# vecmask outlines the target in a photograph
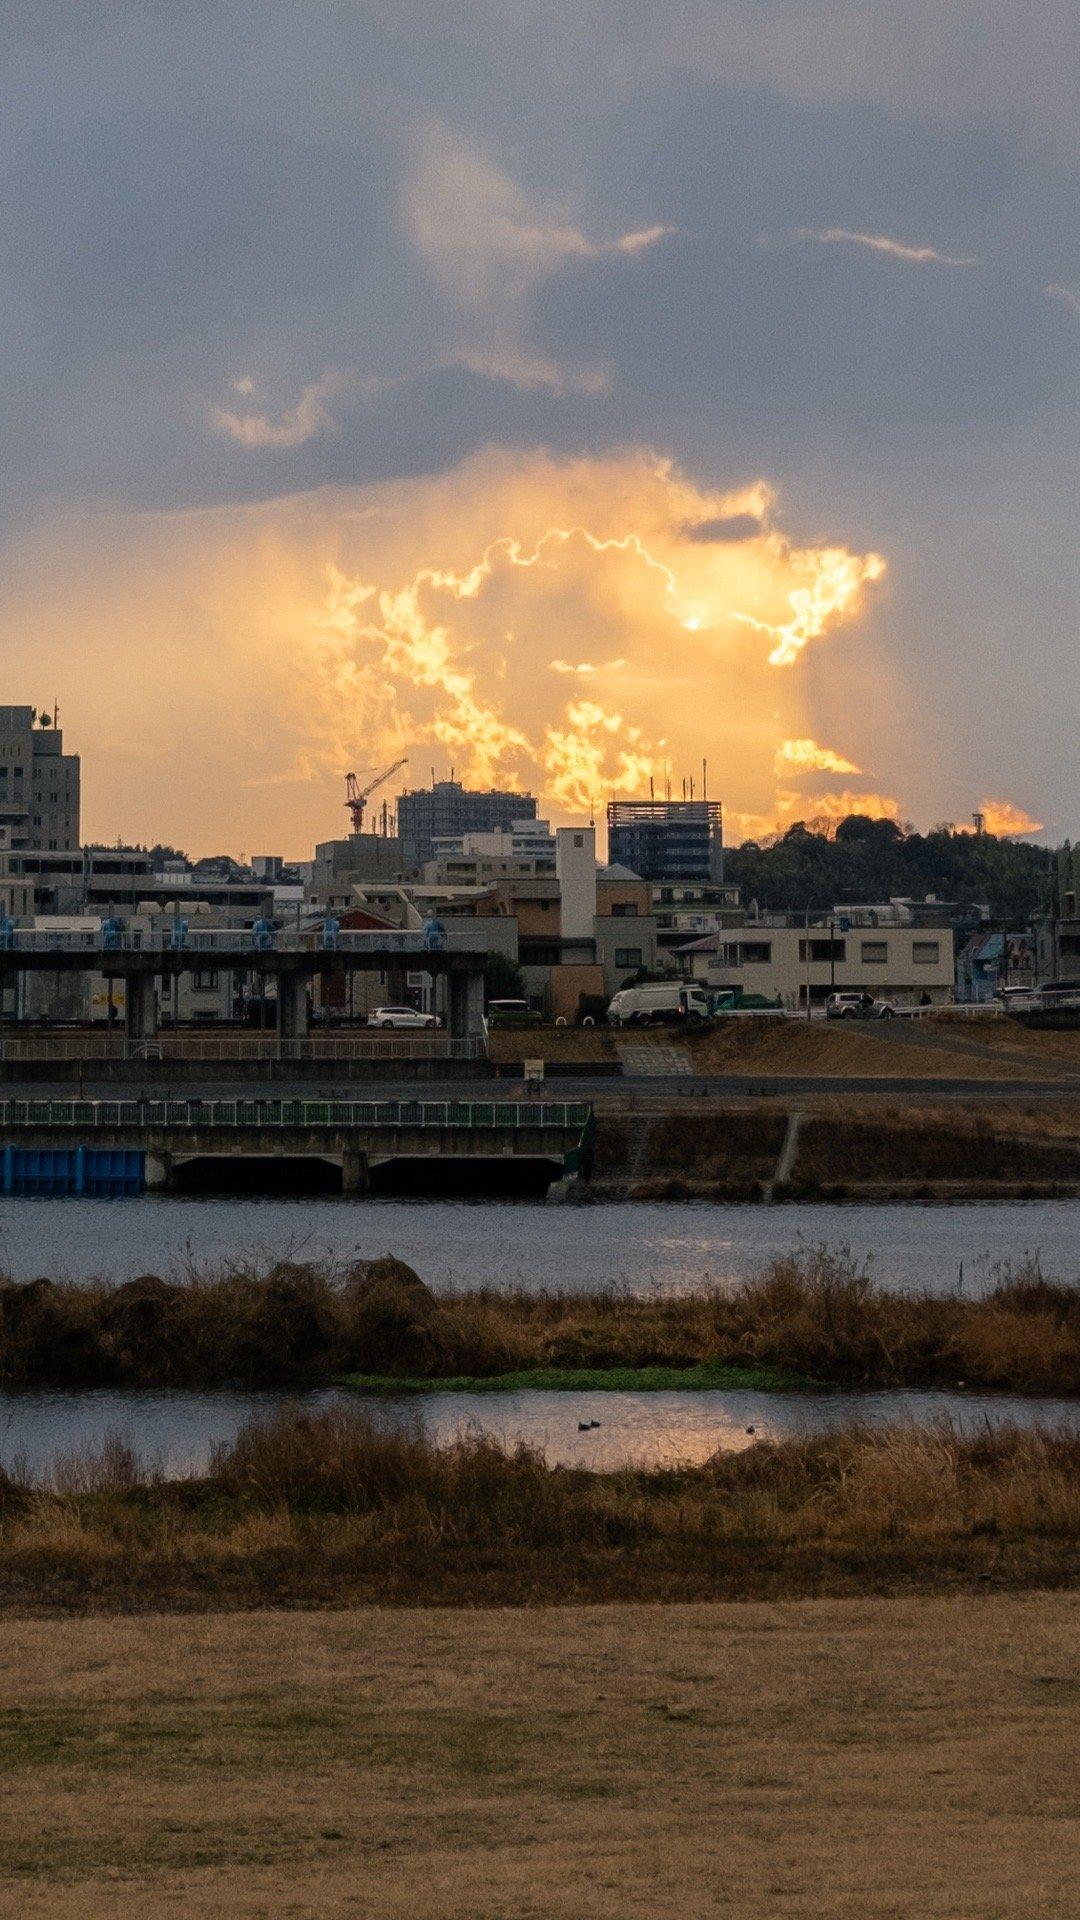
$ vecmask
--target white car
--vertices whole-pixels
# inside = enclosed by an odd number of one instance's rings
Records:
[[[368,1017],[368,1026],[385,1029],[435,1030],[438,1026],[438,1018],[433,1014],[421,1012],[413,1008],[400,1006],[377,1007]]]

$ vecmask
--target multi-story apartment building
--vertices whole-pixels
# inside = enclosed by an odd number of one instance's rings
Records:
[[[537,803],[533,795],[500,791],[479,792],[465,789],[458,781],[438,781],[429,789],[405,792],[397,802],[397,822],[405,868],[409,871],[420,868],[433,857],[433,841],[466,834],[509,831],[516,825],[536,819]]]
[[[905,1004],[950,1002],[954,988],[954,941],[950,926],[916,926],[883,908],[873,910],[875,918],[853,923],[848,909],[838,908],[830,918],[808,921],[802,916],[768,915],[722,929],[681,949],[679,957],[685,976],[717,989],[740,988],[746,993],[778,998],[791,1010],[821,1004],[831,991],[859,991]]]
[[[723,882],[722,807],[720,801],[696,800],[613,800],[607,805],[608,860],[626,867],[655,884],[682,882]]]
[[[508,829],[498,829],[487,832],[470,832],[434,837],[432,845],[432,862],[439,864],[474,860],[483,861],[528,862],[530,871],[555,871],[556,842],[547,820],[529,818],[514,821]]]
[[[48,851],[78,849],[80,842],[80,757],[63,752],[63,733],[49,714],[39,715],[29,706],[0,706],[0,828],[6,829],[6,842],[11,848],[40,847]]]
[[[235,916],[241,923],[274,912],[275,887],[240,868],[227,878],[195,871],[184,860],[157,861],[146,849],[89,847],[61,852],[30,848],[0,847],[0,908],[16,919],[29,915],[127,914],[142,908],[185,914],[198,908],[212,908]]]

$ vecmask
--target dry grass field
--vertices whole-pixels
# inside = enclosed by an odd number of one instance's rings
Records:
[[[815,1021],[731,1019],[704,1031],[673,1034],[671,1028],[629,1029],[624,1035],[605,1028],[577,1029],[494,1030],[490,1037],[490,1056],[498,1065],[534,1057],[561,1063],[618,1062],[622,1039],[637,1048],[678,1044],[688,1047],[694,1068],[701,1074],[916,1078],[949,1080],[1044,1080],[1051,1085],[1080,1076],[1080,1033],[1029,1030],[1007,1020],[976,1020],[936,1015],[917,1024],[892,1022],[889,1027]]]
[[[713,1920],[1059,1920],[1076,1910],[1079,1599],[1074,1594],[505,1612],[393,1611],[8,1622],[0,1668],[0,1752],[6,1788],[0,1808],[0,1913],[24,1920],[272,1920]]]

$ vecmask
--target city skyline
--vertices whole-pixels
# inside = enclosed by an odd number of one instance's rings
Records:
[[[3,29],[7,355],[0,393],[7,484],[0,512],[0,653],[9,700],[60,706],[87,771],[85,830],[93,838],[170,839],[196,853],[272,845],[294,856],[344,831],[343,774],[407,754],[409,785],[455,771],[470,784],[530,787],[557,821],[708,767],[733,840],[859,809],[928,825],[984,812],[990,829],[1076,837],[1071,707],[1080,691],[1074,624],[1080,577],[1071,534],[1080,320],[1075,88],[1080,21],[1060,0],[1020,27],[1008,5],[689,3],[670,12],[585,5],[446,16],[422,3],[399,25],[372,8],[331,0],[300,18],[295,7],[80,8],[43,35],[15,9]]]

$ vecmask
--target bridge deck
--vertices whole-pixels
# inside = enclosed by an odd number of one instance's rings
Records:
[[[77,1099],[0,1099],[0,1133],[23,1128],[68,1128],[93,1131],[132,1128],[231,1128],[384,1128],[545,1129],[580,1132],[592,1121],[591,1103],[541,1100],[333,1100],[236,1098],[192,1099],[81,1100]]]

